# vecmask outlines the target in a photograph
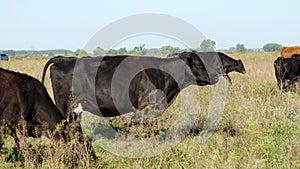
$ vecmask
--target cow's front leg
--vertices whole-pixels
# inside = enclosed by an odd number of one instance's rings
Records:
[[[23,141],[22,137],[23,138],[19,128],[15,126],[12,126],[8,125],[8,127],[10,130],[10,134],[13,138],[15,142],[18,152],[17,160],[19,159],[22,163],[22,165],[24,165],[25,159],[23,155]]]
[[[229,80],[227,81],[231,84],[229,85],[232,85],[232,81],[230,77],[229,78],[228,74],[226,74],[222,76],[227,80]]]
[[[4,124],[3,125],[0,121],[0,153],[1,151],[1,150],[4,144],[4,140],[6,139],[5,135],[6,133],[5,129]]]

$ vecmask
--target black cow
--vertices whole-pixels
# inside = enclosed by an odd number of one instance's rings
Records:
[[[300,54],[293,54],[291,57],[295,59],[300,59]]]
[[[210,52],[205,53],[189,52],[182,52],[178,57],[165,59],[152,57],[134,56],[113,56],[90,58],[79,58],[58,56],[51,59],[46,63],[43,73],[42,83],[44,80],[47,68],[52,64],[50,68],[50,75],[56,104],[61,112],[67,112],[69,97],[72,91],[78,107],[98,115],[106,117],[117,116],[126,113],[143,110],[151,104],[157,104],[157,99],[163,104],[158,104],[159,109],[163,110],[171,104],[182,89],[190,85],[197,85],[201,86],[208,85],[212,85],[218,82],[220,75],[230,80],[228,73],[235,71],[245,74],[245,69],[242,62],[234,59],[222,53]]]
[[[275,75],[277,80],[277,84],[279,88],[280,89],[285,92],[286,91],[290,91],[291,88],[290,87],[298,81],[299,81],[300,75],[300,61],[297,55],[293,55],[293,57],[291,58],[278,57],[274,62]]]
[[[0,68],[0,130],[0,141],[4,138],[6,134],[10,134],[13,138],[19,151],[19,155],[22,160],[22,141],[24,141],[25,137],[40,137],[43,132],[48,136],[47,133],[49,133],[55,138],[66,141],[70,138],[67,131],[69,130],[72,135],[77,134],[82,140],[82,132],[79,120],[76,115],[71,118],[67,119],[66,115],[60,112],[52,101],[45,88],[38,80],[27,75],[10,71]],[[63,125],[59,129],[55,127],[60,123]]]

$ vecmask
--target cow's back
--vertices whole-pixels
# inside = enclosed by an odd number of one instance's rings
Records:
[[[26,91],[31,88],[35,88],[32,85],[27,83],[28,80],[26,76],[20,77],[17,76],[11,72],[1,69],[0,70],[0,99],[1,97],[0,104],[0,110],[1,115],[0,117],[2,121],[4,119],[8,122],[16,122],[20,121],[21,115],[25,118],[27,118],[27,115],[25,114],[22,115],[21,111],[24,110],[31,109],[29,108],[33,106],[30,103],[32,98],[33,99],[34,99],[33,95],[35,94],[33,92],[27,93]]]
[[[38,80],[27,75],[5,70],[0,68],[0,88],[1,86],[0,95],[0,108],[1,120],[5,120],[13,126],[20,122],[24,120],[29,123],[36,124],[47,123],[50,129],[54,129],[57,123],[58,123],[64,118],[58,110],[52,101],[45,88]]]
[[[159,66],[164,63],[158,58],[147,57],[121,56],[117,56],[113,57],[106,57],[101,61],[96,77],[96,84],[97,107],[95,106],[94,108],[99,108],[103,116],[114,116],[119,115],[124,113],[128,113],[140,108],[139,102],[143,95],[147,95],[151,91],[157,89],[164,90],[165,86],[165,76],[166,74],[159,70]],[[131,102],[127,104],[124,100],[127,100],[128,96]],[[116,104],[118,105],[116,108]]]

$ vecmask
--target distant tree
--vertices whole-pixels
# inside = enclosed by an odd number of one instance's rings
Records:
[[[54,54],[51,50],[50,52],[48,52],[49,57],[50,56],[54,56]]]
[[[145,44],[141,44],[139,45],[134,47],[133,51],[130,51],[129,54],[130,54],[145,55],[146,53]]]
[[[34,52],[35,51],[30,51],[28,57],[35,57],[36,56]]]
[[[140,44],[139,46],[135,46],[134,49],[136,51],[141,51],[145,49],[145,44]]]
[[[131,55],[135,53],[135,51],[133,50],[131,50],[127,52],[129,53],[127,54]]]
[[[147,49],[146,52],[146,54],[151,55],[157,55],[161,54],[160,50],[156,48],[150,48],[152,49]]]
[[[228,52],[231,53],[236,53],[236,48],[234,47],[230,47],[232,48],[229,48]]]
[[[79,56],[80,49],[77,49],[74,53],[75,56]]]
[[[126,48],[121,48],[118,50],[118,54],[119,54],[123,55],[128,53]]]
[[[165,46],[164,46],[159,49],[159,50],[161,54],[166,54],[177,53],[181,50],[177,47],[173,47],[169,45]]]
[[[169,45],[165,46],[163,46],[159,49],[162,55],[163,54],[168,54],[172,53],[173,47]]]
[[[236,52],[242,53],[246,53],[247,52],[247,48],[245,48],[244,44],[237,44],[236,47]]]
[[[103,49],[98,46],[99,47],[96,47],[93,51],[93,56],[102,56],[106,54],[104,53],[106,53],[104,49]]]
[[[204,39],[200,45],[200,51],[203,52],[208,52],[215,51],[216,42],[212,40],[208,39],[205,40]]]
[[[84,50],[80,50],[79,55],[80,56],[87,56],[89,54]]]
[[[110,49],[108,52],[109,55],[117,55],[118,54],[118,50],[114,49]]]
[[[81,49],[77,49],[74,53],[74,55],[78,57],[87,56],[88,54],[85,50]]]
[[[13,50],[9,50],[5,53],[11,57],[15,57],[16,56],[16,52]]]
[[[269,43],[265,45],[264,44],[263,50],[267,52],[269,52],[280,51],[280,50],[282,47],[282,45],[275,43]]]

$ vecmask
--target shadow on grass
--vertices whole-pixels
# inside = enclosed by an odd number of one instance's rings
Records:
[[[93,132],[93,134],[101,135],[101,137],[104,137],[108,139],[113,139],[120,135],[133,137],[140,138],[145,138],[154,137],[163,134],[169,130],[171,126],[165,126],[161,128],[155,123],[150,123],[148,124],[127,124],[123,126],[118,125],[118,126],[103,124],[99,125]],[[186,125],[188,126],[184,126],[177,131],[176,132],[180,135],[191,136],[193,137],[200,136],[200,134],[203,130],[203,125],[196,125],[190,126]],[[230,137],[233,137],[237,135],[237,128],[236,130],[230,122],[222,125],[219,125],[213,133],[221,133],[226,135]]]

